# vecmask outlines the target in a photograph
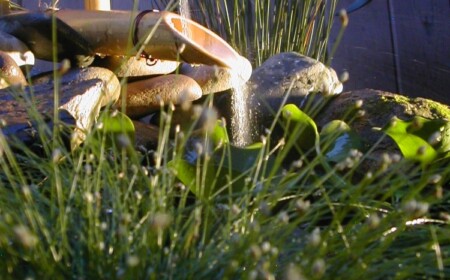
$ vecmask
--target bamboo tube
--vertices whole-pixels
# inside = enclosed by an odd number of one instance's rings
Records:
[[[111,10],[110,1],[111,0],[85,0],[84,2],[85,6],[85,10],[100,10],[107,11]]]
[[[0,0],[0,16],[6,15],[10,13],[9,0]]]
[[[129,51],[128,41],[130,34],[130,26],[136,25],[132,29],[138,42],[142,43],[149,37],[148,41],[143,46],[143,51],[155,58],[170,60],[180,59],[188,63],[214,65],[238,69],[241,61],[239,54],[221,38],[210,30],[191,20],[183,18],[176,14],[168,12],[143,12],[139,13],[130,11],[91,11],[61,10],[56,12],[56,16],[82,35],[91,45],[96,53],[100,55],[112,55],[137,54],[138,48]]]

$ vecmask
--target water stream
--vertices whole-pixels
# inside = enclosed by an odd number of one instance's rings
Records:
[[[232,84],[233,84],[230,103],[230,118],[231,140],[234,145],[242,147],[251,143],[251,133],[252,129],[250,126],[250,116],[251,114],[250,109],[246,100],[246,93],[245,86],[242,85],[242,80],[239,78],[241,74],[232,75]],[[191,19],[191,15],[189,3],[189,0],[178,0],[178,10],[181,17],[187,19]],[[186,21],[182,21],[182,33],[189,38],[192,35]],[[243,69],[239,67],[235,69],[240,70],[247,71],[248,69],[244,67]]]
[[[191,19],[191,16],[189,2],[188,0],[178,0],[178,8],[180,16],[185,19]],[[182,20],[182,32],[186,37],[190,38],[191,36],[190,29],[186,26],[188,25],[186,21],[184,20]]]
[[[251,133],[252,129],[250,126],[250,120],[251,112],[247,102],[246,101],[246,94],[247,94],[245,86],[241,86],[243,85],[237,81],[235,82],[233,81],[234,84],[232,89],[231,98],[231,106],[230,110],[231,114],[230,119],[231,138],[231,142],[235,145],[239,147],[243,147],[249,145],[251,142]]]

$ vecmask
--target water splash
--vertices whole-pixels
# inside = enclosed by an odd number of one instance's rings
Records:
[[[231,114],[230,118],[231,124],[230,123],[231,133],[231,142],[235,145],[239,147],[243,147],[249,145],[252,141],[251,137],[251,133],[252,129],[250,126],[250,119],[251,113],[248,102],[247,97],[247,91],[246,87],[242,85],[242,82],[232,78],[233,82],[233,86],[231,96]]]
[[[245,58],[241,56],[232,70],[231,78],[232,90],[230,103],[230,118],[231,140],[234,145],[241,147],[247,146],[252,143],[253,131],[255,130],[250,126],[254,125],[252,120],[253,118],[250,93],[247,82],[250,78],[252,73],[252,64]]]

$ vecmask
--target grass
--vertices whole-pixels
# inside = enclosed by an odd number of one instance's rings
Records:
[[[254,66],[258,66],[268,58],[281,52],[294,51],[313,57],[321,61],[326,61],[328,41],[335,12],[337,0],[322,0],[318,1],[308,0],[301,1],[289,0],[246,1],[232,0],[215,0],[209,1],[193,0],[187,1],[179,0],[178,3],[188,2],[192,19],[196,20],[223,37],[242,55],[250,60]],[[157,0],[153,2],[154,8],[161,8],[174,1],[166,0]]]
[[[174,128],[171,122],[174,107],[168,106],[161,117],[159,143],[154,149],[136,148],[126,141],[110,142],[109,136],[97,125],[80,148],[72,151],[67,148],[62,134],[46,132],[41,119],[40,143],[32,147],[13,141],[8,141],[0,130],[0,278],[7,279],[280,279],[382,279],[447,278],[450,273],[450,210],[448,186],[450,171],[446,164],[438,161],[426,167],[393,157],[384,157],[380,166],[373,165],[367,172],[359,172],[361,164],[377,156],[368,151],[359,157],[351,153],[346,160],[346,166],[326,163],[325,155],[311,150],[298,155],[298,134],[286,131],[283,142],[273,144],[269,134],[253,154],[254,164],[238,173],[227,168],[236,154],[226,141],[214,142],[213,135],[206,130],[194,131],[196,118],[184,132]],[[194,185],[180,183],[180,169],[167,163],[182,159],[194,133],[197,140],[193,145],[197,158],[193,161]],[[234,41],[244,49],[248,48],[243,31],[236,26],[229,32],[237,37]],[[256,48],[256,61],[261,62],[271,52],[265,52]],[[316,55],[324,51],[317,41],[310,48]],[[314,2],[304,1],[307,11],[314,11]],[[287,50],[273,46],[272,52]],[[30,107],[30,115],[40,118]],[[310,35],[311,41],[321,36]],[[236,22],[248,20],[240,17]],[[204,107],[211,105],[208,99]],[[218,8],[212,4],[208,9]]]

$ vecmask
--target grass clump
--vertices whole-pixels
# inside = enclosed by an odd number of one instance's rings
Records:
[[[353,164],[327,163],[326,154],[305,153],[286,166],[286,155],[299,150],[297,143],[287,152],[282,144],[272,149],[269,137],[251,155],[254,163],[244,168],[226,162],[246,150],[236,151],[225,141],[213,143],[214,135],[206,132],[196,136],[197,158],[189,162],[193,169],[191,181],[180,181],[180,172],[187,172],[183,167],[167,163],[183,159],[188,140],[180,132],[172,139],[168,137],[172,111],[167,111],[161,126],[160,142],[154,151],[132,149],[127,141],[111,143],[102,131],[94,131],[77,151],[70,152],[63,145],[51,145],[39,155],[22,144],[9,144],[1,136],[0,227],[0,253],[5,261],[0,264],[0,274],[6,278],[118,278],[122,279],[151,278],[163,279],[272,278],[301,276],[313,279],[357,278],[364,275],[374,279],[430,277],[444,279],[448,274],[450,246],[448,181],[450,174],[445,164],[434,164],[425,168],[405,160],[387,157],[379,168],[374,168],[364,175],[356,173],[359,163],[371,154],[351,155],[343,161],[354,160]],[[286,135],[286,143],[290,143],[292,135]],[[218,154],[225,160],[214,161]]]
[[[223,37],[242,55],[250,60],[254,66],[259,66],[268,58],[281,52],[295,51],[325,62],[328,42],[336,6],[337,0],[314,1],[310,0],[301,1],[287,0],[261,0],[249,1],[229,0],[225,1],[221,0],[206,1],[196,0],[180,0],[182,13],[189,9],[188,15]],[[162,9],[172,1],[166,0],[158,0],[153,2],[154,8]]]

